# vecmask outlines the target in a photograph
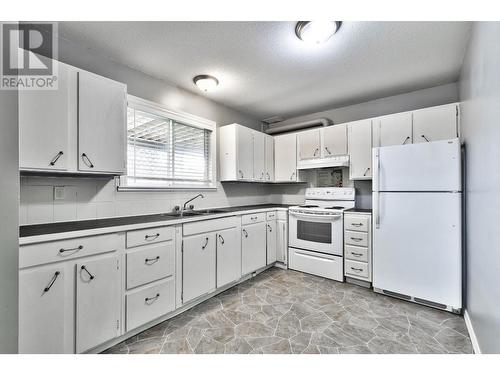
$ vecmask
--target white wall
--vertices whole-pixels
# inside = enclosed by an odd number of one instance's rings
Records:
[[[0,353],[17,353],[18,319],[18,223],[19,185],[18,158],[18,108],[17,91],[10,91],[0,90],[0,128],[1,132],[0,143],[0,168],[2,175],[0,182],[0,314]]]
[[[500,22],[475,22],[473,28],[460,78],[460,98],[462,102],[462,135],[465,142],[466,152],[466,307],[482,353],[500,353],[500,276],[500,231],[498,230],[500,201]]]

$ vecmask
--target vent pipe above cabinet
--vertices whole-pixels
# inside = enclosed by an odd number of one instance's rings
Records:
[[[317,127],[321,126],[325,127],[330,125],[333,123],[329,119],[325,118],[320,118],[301,122],[287,125],[280,125],[280,123],[274,123],[269,125],[269,128],[264,131],[268,134],[275,134],[288,132],[301,130],[313,127]]]

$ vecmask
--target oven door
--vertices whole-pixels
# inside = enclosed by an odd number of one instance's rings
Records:
[[[343,222],[341,213],[324,215],[289,211],[289,242],[291,247],[329,254],[343,256]]]

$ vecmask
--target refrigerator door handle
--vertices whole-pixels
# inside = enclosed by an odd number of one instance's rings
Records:
[[[375,225],[375,229],[379,229],[380,225],[379,202],[380,174],[379,176],[380,168],[380,154],[379,156],[380,148],[374,148],[373,151],[373,210]]]

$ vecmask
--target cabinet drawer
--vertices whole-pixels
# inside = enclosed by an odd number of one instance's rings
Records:
[[[254,213],[256,214],[252,214],[242,215],[242,225],[251,224],[266,221],[266,213]]]
[[[347,244],[359,246],[363,246],[367,247],[368,245],[368,233],[364,232],[355,232],[347,230],[345,232],[345,243]]]
[[[363,262],[368,262],[368,248],[355,246],[346,245],[345,248],[345,258]]]
[[[266,219],[269,221],[276,220],[277,216],[276,211],[271,211],[266,213]]]
[[[124,247],[123,240],[123,236],[114,233],[112,234],[85,237],[27,245],[20,247],[19,264],[20,268],[77,258],[107,252],[115,251]]]
[[[370,277],[369,276],[369,267],[368,263],[364,263],[350,260],[345,260],[345,274],[357,277],[366,278]]]
[[[170,312],[174,310],[175,306],[175,288],[174,279],[173,277],[163,282],[135,292],[127,295],[126,300],[126,323],[127,331],[129,331]]]
[[[183,236],[188,236],[203,233],[213,232],[229,228],[238,226],[240,221],[239,216],[232,216],[218,219],[202,220],[183,224]]]
[[[175,266],[175,252],[174,241],[169,241],[153,245],[130,252],[126,254],[126,273],[127,290],[168,276],[173,275]]]
[[[126,232],[126,244],[127,248],[161,242],[171,240],[174,238],[174,229],[171,225],[167,227],[159,227],[130,231]]]
[[[344,225],[346,230],[368,232],[369,226],[369,218],[364,216],[357,216],[345,215],[344,220]]]
[[[343,258],[341,257],[333,256],[296,249],[290,248],[290,268],[296,270],[331,279],[339,281],[343,281]]]

